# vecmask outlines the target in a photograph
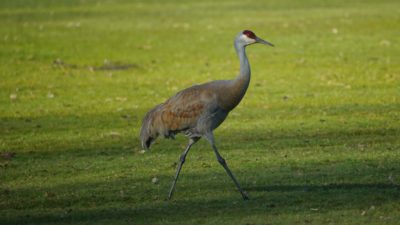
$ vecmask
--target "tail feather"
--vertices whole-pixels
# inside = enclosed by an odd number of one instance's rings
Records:
[[[160,106],[161,105],[158,105],[146,114],[143,120],[141,129],[140,134],[141,143],[143,148],[143,149],[148,150],[152,144],[158,136],[159,135],[156,129],[154,129],[154,121],[158,114],[156,113]]]

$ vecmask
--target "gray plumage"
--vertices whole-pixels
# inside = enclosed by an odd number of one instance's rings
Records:
[[[219,153],[214,140],[213,130],[217,128],[225,119],[231,110],[236,107],[244,96],[249,85],[251,72],[250,67],[245,51],[245,47],[251,44],[260,43],[272,46],[273,45],[259,38],[251,31],[247,30],[239,33],[235,39],[234,44],[240,63],[240,71],[238,76],[232,80],[219,80],[193,86],[179,92],[165,102],[156,106],[146,114],[143,120],[140,136],[143,148],[147,150],[159,135],[168,138],[172,138],[178,133],[183,133],[189,137],[189,142],[184,152],[182,153],[175,177],[168,197],[171,198],[181,169],[185,161],[186,156],[192,146],[202,137],[208,140],[216,155],[217,159],[224,168],[235,184],[244,199],[248,199],[247,195],[243,190],[223,159]]]

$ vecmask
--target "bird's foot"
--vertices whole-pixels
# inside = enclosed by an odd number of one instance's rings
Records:
[[[243,200],[249,200],[248,194],[246,192],[242,191],[241,193],[243,198]]]

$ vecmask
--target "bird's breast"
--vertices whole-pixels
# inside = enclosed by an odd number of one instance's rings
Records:
[[[219,94],[218,95],[218,104],[224,109],[228,111],[230,111],[233,109],[240,103],[244,96],[247,90],[248,86],[248,82],[244,81],[239,81],[233,80],[227,85],[226,85],[218,90]]]

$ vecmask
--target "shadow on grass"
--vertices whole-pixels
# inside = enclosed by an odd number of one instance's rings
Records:
[[[383,204],[395,203],[400,200],[398,192],[400,188],[399,185],[377,184],[369,185],[359,184],[321,186],[315,185],[291,185],[258,187],[255,189],[266,193],[255,196],[250,201],[243,201],[239,199],[239,195],[227,198],[184,200],[179,200],[179,196],[174,201],[157,201],[147,204],[135,203],[129,203],[121,205],[109,204],[103,204],[98,207],[83,207],[76,209],[72,206],[64,209],[38,211],[32,215],[28,212],[15,217],[0,220],[4,224],[51,224],[60,223],[69,224],[84,223],[97,224],[102,223],[107,224],[124,224],[128,222],[135,224],[159,224],[172,223],[185,224],[186,220],[202,222],[228,217],[226,221],[233,222],[250,215],[283,214],[309,213],[311,208],[316,208],[321,213],[351,209],[362,210],[367,209],[372,205],[378,207]],[[285,195],[277,193],[284,191]],[[305,188],[308,192],[302,192]]]
[[[125,176],[106,181],[100,179],[94,182],[76,182],[60,185],[51,185],[45,188],[38,185],[31,187],[25,186],[11,190],[2,190],[1,198],[8,199],[0,205],[7,209],[7,213],[0,215],[0,224],[53,224],[58,223],[71,224],[82,223],[97,224],[101,223],[108,224],[155,224],[176,223],[184,224],[189,219],[200,223],[212,219],[224,218],[231,222],[250,215],[307,213],[312,208],[318,208],[319,213],[347,209],[361,210],[372,205],[398,204],[400,197],[400,186],[383,179],[375,179],[400,170],[399,165],[392,159],[391,164],[367,169],[363,166],[363,160],[340,163],[346,170],[329,171],[332,166],[317,164],[308,166],[320,172],[315,175],[308,175],[307,180],[313,180],[312,184],[306,183],[300,178],[294,176],[280,180],[289,174],[286,166],[277,166],[273,175],[264,175],[261,170],[243,169],[243,173],[237,173],[239,180],[246,174],[252,176],[251,180],[257,180],[257,185],[244,182],[243,187],[250,193],[251,201],[242,201],[239,194],[233,190],[233,186],[220,167],[217,173],[195,174],[186,171],[177,186],[177,193],[173,201],[165,201],[163,196],[167,194],[171,177],[161,175],[158,179],[169,181],[158,185],[153,185],[145,175],[129,176],[126,169],[129,162],[117,161],[124,169],[116,172],[123,172]],[[358,144],[361,140],[368,141],[374,138],[389,142],[399,133],[399,129],[389,129],[378,127],[367,129],[356,129],[350,130],[342,129],[311,133],[291,132],[290,127],[285,130],[270,131],[273,136],[261,130],[250,130],[246,133],[235,130],[220,136],[221,143],[227,143],[221,152],[232,149],[229,145],[231,140],[244,146],[257,142],[263,142],[277,149],[303,147],[312,148],[318,146],[335,145],[339,143]],[[47,142],[39,143],[34,154],[26,153],[25,157],[16,157],[21,175],[26,176],[23,165],[27,163],[32,163],[35,158],[41,159],[41,163],[69,160],[71,164],[78,158],[88,159],[88,163],[96,161],[104,161],[122,156],[127,157],[133,155],[130,150],[123,150],[125,146],[140,145],[135,133],[130,136],[121,136],[116,141],[99,137],[81,144],[78,139],[72,139],[70,143]],[[114,113],[114,119],[101,120],[107,115],[90,115],[82,119],[84,127],[94,126],[99,121],[109,129],[129,127],[120,116]],[[50,126],[43,132],[52,132],[53,128],[59,131],[66,129],[80,129],[72,117],[64,119],[68,122],[63,124],[63,118],[49,120],[58,122]],[[155,154],[170,154],[177,160],[182,149],[176,149],[177,143],[155,146]],[[30,131],[24,125],[27,121],[23,119],[16,121],[9,119],[5,124],[14,127],[11,132]],[[60,163],[60,170],[71,169],[64,163]],[[142,162],[139,166],[148,167],[155,164]],[[50,145],[51,151],[40,151],[44,147]],[[42,123],[51,123],[45,118],[41,118]],[[87,174],[95,174],[89,167]],[[337,182],[339,176],[344,182]],[[329,142],[320,141],[329,138]],[[210,176],[218,178],[210,180]],[[171,152],[165,150],[174,148]],[[149,157],[148,160],[156,160]]]
[[[400,185],[395,184],[383,183],[361,184],[337,184],[315,185],[278,185],[256,186],[251,186],[246,188],[246,190],[254,192],[295,192],[299,191],[304,192],[310,192],[331,191],[344,191],[365,190],[369,190],[373,189],[380,190],[391,189],[400,191]]]
[[[166,200],[170,177],[164,176],[159,177],[163,182],[159,185],[151,184],[146,178],[121,178],[105,182],[79,182],[46,188],[24,188],[12,191],[18,195],[26,195],[22,204],[31,205],[29,208],[13,211],[6,217],[0,216],[0,224],[75,224],[79,223],[100,224],[163,224],[167,223],[184,224],[188,219],[202,223],[213,219],[218,220],[225,217],[227,221],[231,223],[250,215],[256,215],[263,216],[267,215],[309,213],[311,209],[318,209],[319,213],[325,213],[344,210],[359,210],[368,209],[372,205],[377,207],[389,204],[397,204],[400,200],[400,185],[380,182],[370,183],[357,183],[358,180],[367,177],[372,172],[379,174],[386,174],[383,169],[371,169],[355,174],[333,172],[332,177],[338,176],[348,179],[357,174],[353,183],[304,184],[298,179],[293,179],[292,184],[270,185],[279,182],[282,174],[271,176],[268,181],[259,179],[260,185],[254,185],[244,184],[245,189],[249,192],[251,200],[243,201],[238,193],[234,190],[233,185],[223,172],[219,173],[195,174],[185,173],[178,184],[176,194],[171,201]],[[47,199],[40,198],[33,200],[36,193],[55,193]],[[356,164],[352,163],[353,167],[358,167],[362,162]],[[127,190],[123,197],[120,190]],[[217,176],[217,180],[209,180],[213,176]],[[247,171],[246,173],[254,174],[256,171]],[[318,174],[313,178],[318,181]],[[131,187],[138,184],[136,188]],[[399,170],[398,166],[394,169]]]

